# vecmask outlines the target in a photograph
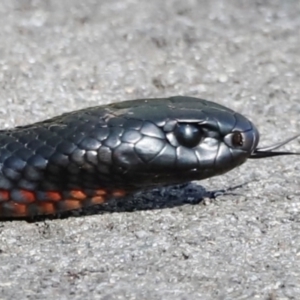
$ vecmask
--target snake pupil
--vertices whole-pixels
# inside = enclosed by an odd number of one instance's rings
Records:
[[[191,148],[197,146],[200,142],[203,136],[203,132],[201,128],[199,126],[192,124],[177,124],[174,133],[176,137],[179,144],[186,147]]]
[[[237,146],[235,147],[239,147],[243,146],[243,142],[244,143],[242,134],[239,132],[234,132],[232,136],[232,145]]]

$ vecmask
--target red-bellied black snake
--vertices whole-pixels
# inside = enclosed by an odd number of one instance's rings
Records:
[[[196,98],[178,96],[169,98],[136,100],[89,108],[69,113],[35,124],[0,131],[0,217],[21,217],[52,214],[108,201],[111,197],[119,197],[143,189],[180,183],[207,178],[225,173],[245,162],[247,158],[258,158],[296,153],[272,151],[288,141],[266,148],[258,148],[259,134],[254,125],[242,115],[216,103]]]

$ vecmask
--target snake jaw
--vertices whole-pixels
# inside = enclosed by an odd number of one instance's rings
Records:
[[[280,151],[273,152],[275,151],[273,151],[294,140],[300,136],[300,134],[295,135],[283,141],[270,146],[262,147],[254,149],[250,156],[248,157],[254,159],[272,157],[276,156],[289,155],[300,155],[300,152]]]

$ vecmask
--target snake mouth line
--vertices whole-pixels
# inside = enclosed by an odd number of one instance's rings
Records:
[[[259,148],[257,148],[253,151],[249,157],[250,158],[255,159],[271,157],[277,156],[288,155],[300,155],[300,152],[280,151],[273,151],[294,140],[300,136],[300,134],[298,134],[296,135],[291,137],[283,141],[270,146],[263,147]]]

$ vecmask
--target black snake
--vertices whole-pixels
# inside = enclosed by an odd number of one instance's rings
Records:
[[[213,102],[195,98],[178,96],[169,98],[136,100],[89,108],[69,113],[35,124],[0,131],[0,217],[14,217],[52,214],[104,202],[113,197],[119,197],[143,189],[187,182],[207,178],[225,173],[242,164],[249,158],[260,158],[297,153],[272,151],[297,137],[296,136],[271,147],[257,148],[259,140],[259,132],[249,120],[237,112]]]

